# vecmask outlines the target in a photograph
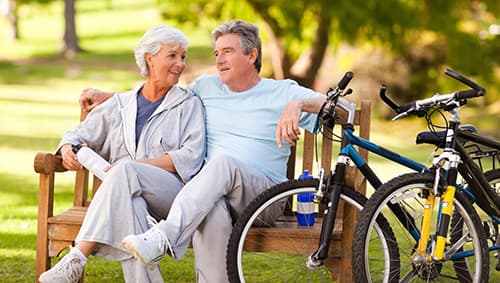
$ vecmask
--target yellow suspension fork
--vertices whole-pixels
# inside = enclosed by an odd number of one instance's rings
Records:
[[[441,204],[440,202],[441,210],[440,220],[436,237],[437,235],[435,249],[433,255],[434,259],[441,260],[443,257],[449,225],[453,209],[454,198],[456,189],[455,186],[447,186],[447,187],[442,197]]]
[[[424,210],[422,220],[421,234],[417,248],[416,253],[417,254],[423,257],[425,256],[428,244],[430,238],[430,234],[432,219],[433,210],[436,196],[430,191],[424,203]]]

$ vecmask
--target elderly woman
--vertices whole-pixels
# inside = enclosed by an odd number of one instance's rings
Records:
[[[148,230],[150,218],[160,219],[165,218],[175,197],[182,187],[201,168],[205,153],[205,128],[203,108],[200,100],[189,91],[176,85],[185,67],[185,55],[188,42],[183,33],[176,29],[163,25],[152,28],[144,34],[135,51],[136,61],[146,81],[129,92],[120,93],[92,110],[86,119],[75,129],[65,133],[57,151],[62,155],[63,165],[69,170],[79,170],[81,166],[72,150],[71,145],[84,143],[113,164],[110,168],[106,168],[107,174],[92,201],[76,240],[76,246],[51,269],[42,274],[39,282],[77,282],[81,276],[88,257],[91,254],[105,259],[121,261],[125,282],[163,282],[158,266],[152,270],[143,266],[121,247],[121,241],[126,235],[143,233]]]

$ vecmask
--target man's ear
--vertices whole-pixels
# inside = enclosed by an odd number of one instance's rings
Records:
[[[258,52],[256,48],[252,48],[251,52],[249,53],[249,57],[250,63],[254,64],[257,59],[258,55]]]

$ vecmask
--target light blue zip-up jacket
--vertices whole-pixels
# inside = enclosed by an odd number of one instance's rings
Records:
[[[117,94],[92,110],[84,121],[79,124],[75,129],[65,132],[58,148],[65,144],[72,144],[85,143],[92,149],[112,164],[122,160],[134,160],[142,158],[154,158],[166,153],[170,155],[179,176],[184,183],[197,173],[202,166],[206,151],[206,147],[204,110],[200,99],[189,91],[178,86],[173,86],[167,94],[163,101],[147,121],[142,130],[136,147],[135,140],[135,124],[137,112],[137,94],[143,84],[139,84],[133,90]]]

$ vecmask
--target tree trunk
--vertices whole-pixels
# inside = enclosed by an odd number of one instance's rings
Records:
[[[264,21],[266,30],[270,38],[271,46],[270,50],[271,58],[271,62],[275,79],[282,79],[289,78],[291,65],[290,61],[290,57],[287,51],[284,41],[284,32],[281,28],[279,23],[269,12],[269,8],[268,4],[257,1],[247,1],[253,9]]]
[[[275,79],[283,79],[288,78],[297,81],[300,85],[311,88],[314,86],[315,80],[323,61],[328,44],[328,35],[331,22],[331,17],[328,13],[327,9],[322,9],[318,12],[317,21],[318,25],[310,48],[302,53],[300,57],[296,62],[292,64],[292,60],[290,54],[285,45],[285,36],[286,30],[283,30],[278,20],[270,14],[269,3],[258,1],[248,1],[254,11],[264,20],[266,29],[272,45],[269,51],[271,55],[271,61]]]
[[[18,27],[18,23],[17,10],[18,12],[17,2],[14,0],[7,0],[2,2],[2,13],[6,18],[9,24],[8,29],[6,35],[6,41],[10,42],[15,41],[20,38],[20,36]]]
[[[65,57],[70,58],[74,57],[76,53],[83,51],[79,46],[77,32],[76,34],[75,13],[76,15],[75,8],[75,0],[65,0],[64,19],[65,17],[65,29],[63,38],[63,42],[62,53]]]
[[[329,37],[328,37],[331,20],[329,16],[323,16],[319,15],[317,21],[318,25],[311,46],[307,50],[302,53],[300,57],[292,67],[290,73],[290,78],[294,79],[300,84],[306,87],[313,88],[315,80],[323,61],[326,51],[328,45]]]

